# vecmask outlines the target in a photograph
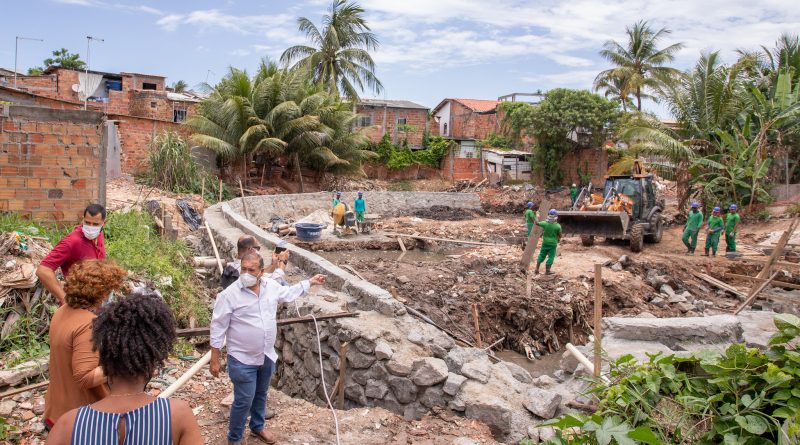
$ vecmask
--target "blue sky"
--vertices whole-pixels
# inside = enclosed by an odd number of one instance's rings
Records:
[[[378,66],[377,73],[387,90],[380,97],[411,100],[432,107],[445,97],[492,99],[511,92],[531,92],[559,87],[590,88],[595,74],[609,66],[596,53],[607,39],[624,39],[624,27],[641,19],[650,20],[654,27],[667,27],[674,31],[663,43],[684,42],[686,46],[674,64],[680,68],[689,68],[703,50],[721,50],[724,60],[734,60],[734,49],[772,46],[782,31],[800,31],[800,8],[796,0],[725,1],[721,0],[615,0],[529,1],[507,0],[362,0],[368,20],[383,45],[374,55]],[[151,73],[167,76],[169,83],[182,78],[192,86],[207,79],[212,83],[224,75],[228,66],[253,69],[262,56],[277,58],[287,46],[305,42],[296,28],[296,18],[303,15],[318,24],[330,2],[326,0],[268,1],[232,0],[157,1],[145,0],[30,0],[3,5],[4,26],[0,28],[0,66],[13,69],[15,36],[43,38],[46,42],[21,41],[18,61],[21,71],[40,64],[52,49],[64,47],[85,56],[87,34],[106,39],[92,45],[91,68],[102,71]],[[665,114],[657,105],[649,104],[650,110]]]

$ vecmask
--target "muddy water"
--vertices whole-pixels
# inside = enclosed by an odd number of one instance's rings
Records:
[[[461,255],[470,249],[457,249],[438,252],[434,252],[417,249],[407,251],[405,254],[399,251],[365,250],[355,251],[340,251],[324,252],[320,251],[314,252],[335,264],[346,264],[352,259],[364,260],[385,261],[398,261],[402,263],[431,262],[439,262],[448,258],[448,255]]]
[[[532,361],[523,355],[511,350],[495,352],[495,355],[502,360],[514,363],[520,366],[529,372],[534,378],[544,375],[548,375],[552,376],[555,371],[559,369],[559,365],[563,350],[552,354],[542,356],[538,359]]]

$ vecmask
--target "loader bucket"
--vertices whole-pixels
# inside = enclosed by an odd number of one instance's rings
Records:
[[[590,211],[558,211],[558,222],[561,226],[563,235],[588,235],[613,239],[625,239],[630,219],[629,215],[624,212]]]

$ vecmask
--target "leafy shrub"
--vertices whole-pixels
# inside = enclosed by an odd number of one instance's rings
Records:
[[[110,213],[105,228],[108,256],[130,271],[141,275],[155,283],[180,324],[187,325],[191,317],[196,319],[198,325],[208,324],[208,310],[203,302],[193,269],[187,260],[192,254],[182,241],[174,242],[160,238],[156,231],[153,218],[148,214],[136,210],[125,213]]]
[[[800,354],[796,341],[800,335],[800,318],[789,314],[778,314],[774,320],[779,332],[770,341],[770,349],[765,352],[739,344],[730,345],[724,353],[700,353],[685,358],[652,354],[648,363],[639,364],[628,354],[611,364],[612,385],[606,386],[598,385],[593,392],[600,400],[600,409],[593,416],[569,415],[544,423],[558,429],[556,437],[548,443],[561,444],[633,444],[639,442],[649,444],[671,443],[726,444],[795,444],[800,439]]]
[[[440,137],[432,137],[427,140],[427,148],[420,150],[411,150],[405,141],[398,146],[392,143],[387,133],[374,148],[373,151],[378,155],[378,160],[392,170],[401,170],[416,165],[425,165],[438,168],[442,160],[447,153],[452,144],[451,140]]]

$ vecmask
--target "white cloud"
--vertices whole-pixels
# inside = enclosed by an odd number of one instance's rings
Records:
[[[110,9],[115,9],[132,12],[142,12],[148,14],[160,16],[164,14],[161,10],[144,5],[128,5],[120,3],[114,3],[112,4],[104,2],[100,0],[52,0],[57,3],[89,7],[96,7]]]
[[[231,55],[239,57],[247,56],[251,54],[251,51],[248,49],[246,49],[241,48],[231,51],[230,54]]]
[[[231,15],[217,9],[197,10],[181,14],[169,14],[160,18],[156,23],[163,28],[171,32],[182,26],[194,26],[204,30],[220,29],[239,33],[244,35],[257,34],[267,37],[284,39],[289,28],[295,33],[294,22],[294,17],[285,14],[265,15]]]

